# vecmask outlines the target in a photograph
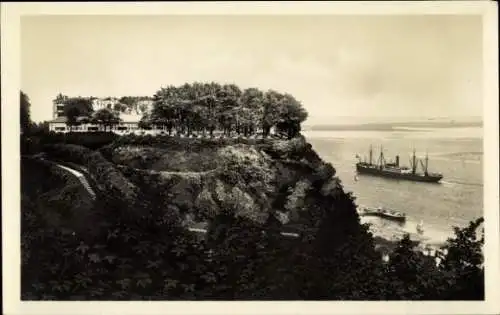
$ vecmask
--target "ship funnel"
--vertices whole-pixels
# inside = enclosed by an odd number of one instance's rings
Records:
[[[396,155],[395,160],[396,167],[397,165],[399,168],[399,155]]]

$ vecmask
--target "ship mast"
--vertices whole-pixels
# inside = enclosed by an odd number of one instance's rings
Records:
[[[380,148],[380,152],[379,165],[380,169],[383,169],[385,165],[384,160],[383,153],[383,149],[382,144]]]
[[[426,166],[425,167],[424,162],[420,159],[419,158],[420,165],[421,165],[425,175],[426,174],[426,170],[425,172]]]
[[[425,163],[425,171],[424,169],[425,176],[428,176],[428,153],[426,150]]]
[[[413,149],[412,165],[412,174],[415,174],[416,172],[416,160],[415,149]]]
[[[372,165],[372,156],[373,154],[372,145],[370,145],[369,158],[369,164]]]

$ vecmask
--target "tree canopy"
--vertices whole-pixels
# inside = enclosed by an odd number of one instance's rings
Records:
[[[90,116],[93,112],[92,102],[91,98],[77,97],[73,97],[69,98],[69,97],[64,98],[64,96],[59,96],[55,99],[61,99],[64,106],[64,113],[66,117],[75,116],[75,117],[82,116]]]
[[[307,113],[300,102],[291,95],[271,90],[263,92],[256,88],[249,88],[242,91],[239,87],[233,84],[203,83],[195,82],[191,84],[187,83],[179,87],[171,86],[163,87],[155,93],[153,98],[154,104],[150,119],[152,124],[167,128],[170,133],[173,129],[190,134],[194,131],[212,134],[216,130],[222,130],[227,136],[233,132],[247,136],[256,133],[258,129],[262,129],[265,136],[269,135],[271,128],[275,127],[278,131],[290,138],[295,137],[300,131],[300,125],[307,117]]]
[[[105,108],[103,108],[94,113],[93,117],[92,117],[91,121],[99,125],[103,125],[106,130],[107,127],[111,127],[120,123],[120,119],[112,110]]]
[[[20,91],[20,116],[21,130],[23,133],[27,131],[30,128],[31,124],[30,110],[31,104],[28,95],[26,94],[22,91]]]

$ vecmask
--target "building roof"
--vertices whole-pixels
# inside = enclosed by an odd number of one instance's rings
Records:
[[[138,123],[140,120],[142,116],[141,115],[133,114],[128,114],[120,113],[120,115],[119,116],[123,123]],[[48,122],[51,123],[66,123],[67,121],[67,117],[65,116],[60,116]],[[79,116],[76,121],[80,121],[89,117],[83,116]]]
[[[51,123],[66,123],[67,121],[67,117],[65,116],[60,116],[48,122]],[[85,119],[89,119],[89,117],[85,116],[80,116],[75,120],[80,121],[81,121]]]
[[[61,117],[58,117],[48,122],[51,123],[66,123],[67,121],[67,117],[63,116],[59,116]]]

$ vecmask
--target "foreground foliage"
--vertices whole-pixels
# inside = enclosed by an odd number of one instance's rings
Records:
[[[373,239],[366,226],[360,224],[354,208],[353,197],[348,194],[334,194],[313,189],[315,205],[311,210],[308,226],[316,228],[303,230],[300,239],[282,238],[269,222],[262,225],[243,217],[237,217],[238,205],[229,203],[227,209],[213,218],[208,238],[185,231],[180,213],[169,209],[168,196],[161,196],[162,190],[142,189],[135,195],[109,193],[112,187],[104,187],[99,193],[97,201],[83,212],[74,202],[77,195],[38,194],[23,188],[22,216],[23,235],[22,299],[92,300],[191,300],[196,299],[287,300],[294,299],[317,300],[367,300],[396,299],[409,300],[484,299],[484,274],[481,251],[483,240],[475,234],[483,219],[478,220],[465,229],[456,229],[456,234],[446,245],[446,253],[441,253],[441,263],[437,266],[434,258],[413,249],[415,245],[406,237],[398,243],[388,263],[384,263],[375,248]],[[289,208],[300,207],[297,197],[310,187],[315,187],[321,179],[307,184],[301,183],[285,202]],[[68,217],[56,224],[44,215],[56,209],[65,210]],[[47,187],[54,187],[53,177],[41,177],[36,181],[22,183],[24,188],[44,181]],[[91,214],[90,224],[76,224],[85,220],[71,218],[81,212]],[[106,162],[102,160],[101,173],[114,176],[112,172],[106,170]],[[90,161],[91,152],[83,152],[81,156]],[[97,163],[100,158],[94,158],[93,163]]]

